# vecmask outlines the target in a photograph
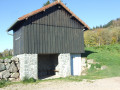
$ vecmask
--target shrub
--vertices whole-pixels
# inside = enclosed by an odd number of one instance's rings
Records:
[[[101,65],[99,64],[95,64],[96,68],[101,68]]]

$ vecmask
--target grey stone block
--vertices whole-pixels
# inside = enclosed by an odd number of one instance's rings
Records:
[[[11,76],[11,78],[16,78],[16,80],[19,76],[19,73],[13,73]]]
[[[104,65],[104,66],[101,67],[101,70],[104,70],[108,68],[108,67]]]
[[[9,68],[9,71],[13,73],[17,72],[18,70],[14,62],[12,62]]]
[[[6,63],[11,63],[11,59],[6,58],[4,61]]]
[[[10,63],[7,63],[6,66],[7,71],[10,67]]]
[[[88,60],[87,61],[88,64],[93,64],[94,62],[94,60],[92,59],[90,59]]]
[[[11,74],[10,74],[9,70],[5,70],[5,71],[0,72],[0,78],[3,79],[8,79],[6,78],[10,77]]]
[[[3,63],[5,61],[2,59],[0,59],[0,63]]]
[[[11,58],[12,61],[19,62],[19,58],[15,56]]]
[[[17,79],[13,78],[9,78],[10,81],[15,81]]]
[[[4,63],[0,63],[0,71],[2,71],[6,69],[6,68]]]

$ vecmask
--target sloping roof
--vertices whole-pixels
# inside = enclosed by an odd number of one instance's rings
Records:
[[[65,8],[71,15],[72,16],[76,18],[77,20],[83,24],[85,28],[90,29],[89,26],[78,17],[65,5],[61,2],[60,1],[56,1],[52,3],[39,9],[27,14],[23,16],[18,18],[18,19],[7,31],[13,30],[12,29],[15,25],[21,21],[22,21],[28,18],[29,17],[41,12],[47,10],[45,9],[49,9],[49,8],[54,6],[58,4],[59,4]]]

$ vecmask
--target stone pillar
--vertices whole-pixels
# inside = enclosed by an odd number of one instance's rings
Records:
[[[59,54],[58,57],[58,65],[56,66],[56,70],[60,72],[56,72],[56,75],[62,77],[70,76],[71,74],[71,63],[70,65],[71,60],[70,53],[67,53],[63,54]]]
[[[20,79],[23,80],[24,78],[24,77],[38,79],[38,55],[36,54],[24,54],[16,56],[19,58],[20,62]]]

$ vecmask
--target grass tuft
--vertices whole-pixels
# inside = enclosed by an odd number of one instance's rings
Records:
[[[0,88],[4,87],[10,84],[10,81],[4,80],[0,80]]]
[[[23,79],[22,83],[27,83],[25,84],[29,83],[33,83],[36,82],[36,79],[32,78],[23,77],[25,78]]]

